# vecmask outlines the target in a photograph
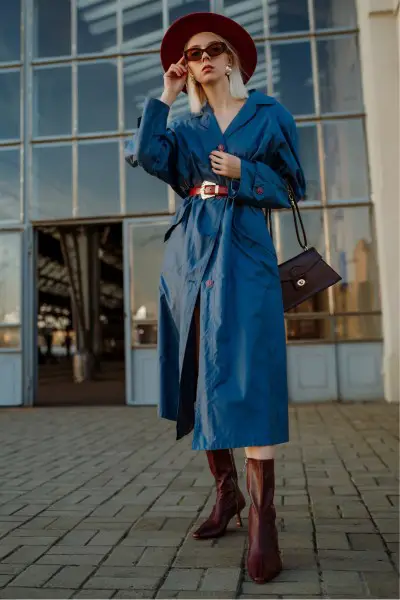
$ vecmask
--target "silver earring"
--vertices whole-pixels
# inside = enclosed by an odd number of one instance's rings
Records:
[[[226,76],[229,78],[230,74],[231,76],[232,71],[232,67],[229,65],[227,65],[225,71]]]

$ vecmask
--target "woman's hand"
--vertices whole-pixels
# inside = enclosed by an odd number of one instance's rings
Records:
[[[211,152],[210,156],[212,171],[218,175],[225,176],[232,179],[240,179],[241,175],[241,162],[240,158],[230,154],[216,150]]]
[[[162,101],[170,105],[173,103],[186,84],[187,76],[187,69],[184,57],[182,57],[178,63],[171,65],[164,75],[164,91],[161,97]]]

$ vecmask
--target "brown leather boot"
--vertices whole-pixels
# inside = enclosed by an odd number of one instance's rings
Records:
[[[282,569],[282,562],[278,542],[278,534],[275,521],[276,515],[274,504],[275,479],[274,470],[274,460],[260,460],[247,458],[247,485],[252,504],[249,511],[249,544],[247,562],[248,575],[257,583],[266,583],[278,575]]]
[[[208,519],[193,533],[193,537],[197,539],[206,539],[220,537],[224,534],[231,519],[236,515],[237,525],[241,527],[242,525],[240,514],[245,506],[245,499],[238,486],[238,477],[232,451],[223,449],[223,450],[206,451],[210,469],[216,481],[217,491],[217,498],[216,503]]]

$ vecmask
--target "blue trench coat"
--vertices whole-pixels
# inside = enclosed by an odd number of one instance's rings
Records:
[[[193,430],[193,450],[205,450],[279,444],[288,441],[288,400],[284,317],[276,253],[261,208],[289,208],[285,179],[290,181],[298,198],[304,195],[304,176],[298,160],[296,127],[293,118],[276,100],[253,90],[245,104],[223,134],[208,104],[201,112],[167,126],[169,107],[157,99],[147,99],[137,139],[137,161],[146,171],[169,184],[184,200],[173,219],[165,237],[166,247],[159,288],[159,306],[160,416],[177,422],[177,440]],[[212,173],[209,152],[223,146],[224,151],[241,158],[241,179],[234,181]],[[189,188],[200,185],[205,180],[229,186],[229,196],[204,199],[188,196]],[[198,380],[196,386],[193,314],[198,297],[200,301],[200,351]]]

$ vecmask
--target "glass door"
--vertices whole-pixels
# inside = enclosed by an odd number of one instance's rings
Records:
[[[163,239],[170,222],[170,217],[157,218],[150,217],[148,218],[128,219],[124,221],[124,290],[125,336],[126,392],[127,404],[134,405],[157,405],[159,396],[158,377],[157,342],[158,322],[158,286],[164,251]]]
[[[0,236],[0,379],[1,383],[0,390],[0,406],[17,406],[22,404],[23,396],[23,371],[22,354],[21,317],[22,247],[22,236],[20,231],[1,231]]]

